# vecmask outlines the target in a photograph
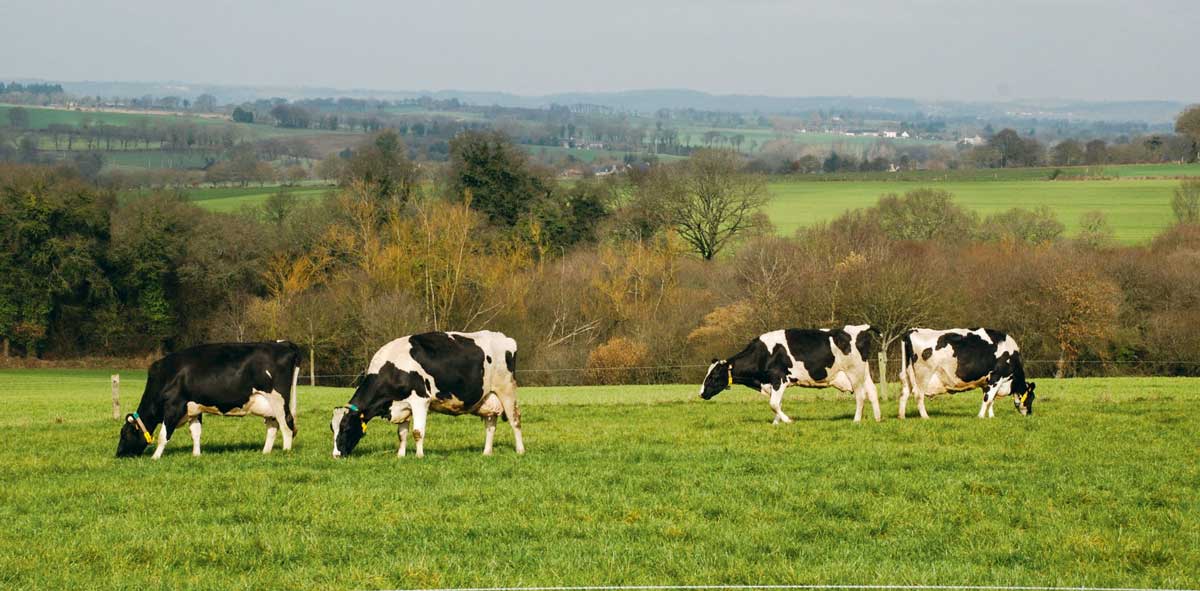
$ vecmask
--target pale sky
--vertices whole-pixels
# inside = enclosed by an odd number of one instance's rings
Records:
[[[1012,0],[824,1],[820,2],[676,0],[492,0],[406,1],[396,0],[163,1],[129,0],[0,0],[0,78],[30,77],[56,80],[175,81],[256,85],[320,86],[390,90],[494,90],[526,95],[560,92],[685,88],[724,94],[891,96],[936,99],[1067,98],[1103,100],[1154,99],[1200,101],[1200,0]]]

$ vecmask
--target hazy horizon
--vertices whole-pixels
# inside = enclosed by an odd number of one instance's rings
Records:
[[[1194,63],[1200,40],[1187,29],[1200,20],[1200,3],[1169,0],[1139,4],[1061,0],[1044,3],[1019,0],[998,11],[987,3],[925,0],[906,7],[875,0],[845,6],[805,5],[767,0],[738,4],[671,0],[646,6],[623,0],[598,5],[567,1],[544,5],[526,0],[493,4],[474,0],[457,0],[432,6],[361,1],[331,6],[315,0],[287,4],[215,2],[202,9],[145,2],[95,2],[76,7],[67,2],[15,0],[0,8],[0,49],[11,57],[3,76],[67,81],[176,82],[197,84],[409,91],[503,92],[523,96],[579,92],[624,92],[644,90],[695,90],[719,95],[900,97],[944,101],[999,101],[1023,99],[1110,101],[1147,100],[1200,101],[1200,75]]]

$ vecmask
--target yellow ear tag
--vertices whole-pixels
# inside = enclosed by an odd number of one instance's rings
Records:
[[[367,425],[365,421],[364,420],[361,424],[362,426],[362,430],[364,434],[367,432]]]
[[[732,370],[733,369],[729,368],[728,379],[728,385],[731,386],[733,385]]]
[[[145,439],[148,444],[152,443],[152,439],[153,439],[150,433],[143,430],[143,434]]]

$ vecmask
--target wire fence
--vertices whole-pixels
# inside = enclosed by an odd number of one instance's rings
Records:
[[[522,385],[555,386],[585,385],[591,383],[614,385],[689,383],[702,381],[709,364],[659,364],[655,365],[517,368],[516,374]],[[1068,370],[1063,377],[1183,377],[1200,372],[1200,360],[1183,359],[1179,360],[1073,360],[1066,363]],[[16,379],[5,380],[9,386],[20,385],[109,384],[111,379],[97,376],[76,376],[66,375],[73,371],[85,372],[94,370],[15,368],[2,368],[0,375],[8,374]],[[364,373],[332,373],[310,374],[301,372],[298,383],[302,386],[327,386],[334,387],[354,385]],[[885,381],[878,377],[878,365],[875,360],[871,361],[873,377],[876,381],[897,382],[901,358],[887,358],[886,363],[888,371]],[[1026,359],[1022,362],[1028,366],[1056,367],[1063,362],[1056,359]],[[1197,372],[1154,372],[1154,368],[1197,368]],[[605,377],[612,375],[628,378],[629,382],[614,382]],[[120,370],[113,373],[140,374],[145,370]],[[1031,371],[1035,377],[1050,377],[1043,371]],[[1141,368],[1149,371],[1130,373],[1128,368]],[[49,375],[35,375],[40,371],[46,371]],[[1106,367],[1119,370],[1106,372]],[[1087,368],[1083,373],[1078,368]]]

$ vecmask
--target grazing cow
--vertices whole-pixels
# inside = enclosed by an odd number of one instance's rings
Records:
[[[960,392],[979,387],[984,393],[978,418],[994,417],[993,405],[996,397],[1012,394],[1014,403],[1021,415],[1032,416],[1033,408],[1035,383],[1026,379],[1017,342],[1012,337],[1000,331],[983,328],[941,330],[913,329],[902,338],[902,364],[901,373],[902,393],[899,403],[899,418],[905,418],[907,400],[912,393],[916,395],[920,416],[926,419],[925,397],[948,392]]]
[[[861,421],[865,398],[869,398],[876,422],[881,420],[877,392],[869,371],[868,361],[874,330],[868,325],[858,325],[835,329],[794,329],[778,330],[763,334],[749,343],[742,351],[725,360],[713,360],[700,391],[702,399],[710,399],[736,383],[758,390],[769,398],[771,408],[775,414],[774,424],[793,422],[781,409],[783,392],[790,385],[818,388],[831,386],[843,391],[855,393],[856,401],[855,422]]]
[[[398,425],[399,447],[397,456],[405,456],[410,423],[417,456],[422,457],[428,411],[452,415],[472,414],[482,417],[485,427],[484,455],[491,455],[497,418],[505,415],[513,428],[516,453],[524,453],[515,379],[517,343],[500,332],[481,331],[472,333],[432,332],[399,338],[383,346],[373,357],[366,373],[347,405],[334,410],[331,425],[334,440],[333,457],[349,455],[365,433],[367,423],[376,416]]]
[[[120,434],[117,457],[139,456],[152,441],[154,430],[162,425],[153,459],[158,459],[175,430],[187,421],[193,442],[193,455],[200,456],[201,415],[206,413],[227,416],[259,415],[265,418],[267,433],[263,453],[269,453],[273,447],[277,431],[282,430],[284,450],[290,450],[295,432],[296,387],[301,352],[297,346],[286,341],[260,343],[230,343],[198,345],[166,356],[154,362],[148,371],[146,386],[136,412],[127,415]]]

